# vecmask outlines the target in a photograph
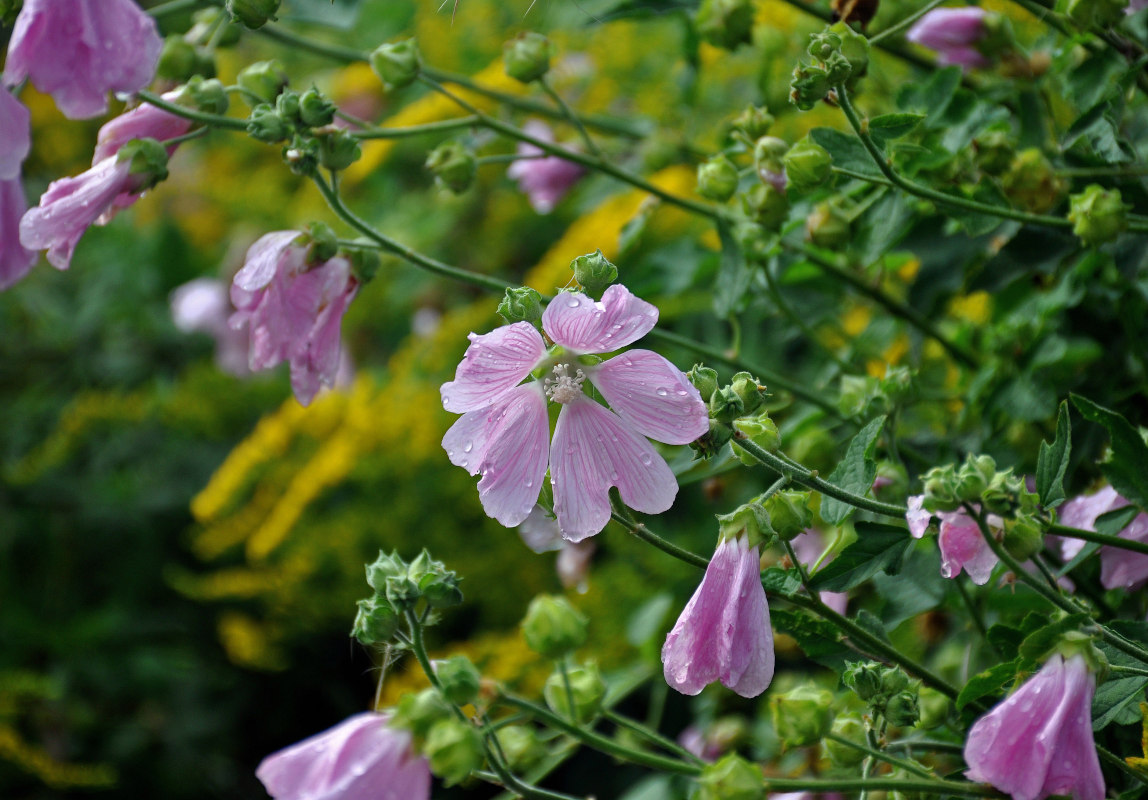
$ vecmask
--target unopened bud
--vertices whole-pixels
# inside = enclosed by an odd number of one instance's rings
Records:
[[[299,245],[307,248],[306,263],[315,265],[324,263],[334,258],[338,250],[337,236],[331,226],[324,222],[314,221],[306,226],[302,235],[296,240]]]
[[[704,766],[697,782],[697,791],[692,800],[762,800],[765,795],[762,769],[757,765],[749,762],[732,752],[715,763]]]
[[[316,88],[312,87],[302,94],[299,99],[299,114],[301,122],[305,125],[311,127],[321,127],[330,124],[334,119],[336,109],[335,105]]]
[[[411,731],[415,738],[424,739],[433,725],[442,720],[450,718],[451,709],[439,691],[433,688],[428,688],[416,693],[408,692],[400,697],[390,724],[394,727]]]
[[[754,16],[754,6],[750,0],[703,0],[694,19],[698,34],[709,43],[728,50],[735,50],[739,45],[751,43],[752,39]]]
[[[802,64],[798,64],[794,70],[790,85],[790,100],[799,110],[808,111],[815,107],[826,95],[831,87],[825,70],[819,67]]]
[[[781,440],[779,429],[765,410],[752,418],[742,417],[737,419],[732,422],[734,429],[748,440],[767,452],[774,453],[780,448]],[[755,466],[759,461],[738,444],[743,439],[739,438],[733,441],[733,451],[740,461],[747,466]]]
[[[699,165],[697,171],[697,188],[698,194],[705,198],[719,202],[724,202],[733,196],[738,186],[739,180],[738,171],[735,165],[724,155],[716,155]]]
[[[360,284],[364,284],[373,279],[381,263],[380,255],[377,250],[366,246],[362,247],[349,247],[340,251],[350,261],[353,274]]]
[[[730,513],[716,516],[719,529],[719,537],[722,541],[747,537],[749,546],[759,546],[766,542],[774,533],[768,512],[761,503],[751,502],[740,506]]]
[[[775,731],[784,746],[788,748],[809,745],[820,741],[829,730],[831,723],[831,708],[833,697],[829,691],[810,685],[803,685],[781,695],[774,695],[769,702]]]
[[[445,660],[432,662],[433,667],[444,695],[449,701],[457,705],[465,705],[472,702],[478,697],[481,677],[478,671],[470,660],[466,656],[458,655]]]
[[[686,374],[690,382],[698,391],[703,401],[708,403],[711,397],[718,387],[718,375],[716,371],[710,368],[700,364],[695,364],[691,370]]]
[[[744,404],[740,397],[731,387],[727,386],[716,390],[710,398],[709,408],[711,417],[719,422],[730,423],[744,413]]]
[[[300,98],[297,92],[289,89],[285,89],[278,96],[275,102],[276,110],[284,121],[294,124],[301,122],[300,111]]]
[[[428,761],[432,773],[444,781],[445,785],[450,786],[461,782],[482,766],[483,760],[483,750],[481,737],[477,730],[469,724],[453,717],[449,717],[435,723],[429,730],[422,750]]]
[[[1013,557],[1022,562],[1026,561],[1041,551],[1044,545],[1044,531],[1037,521],[1030,518],[1025,517],[1013,520],[1006,520],[1003,542],[1004,547]]]
[[[960,505],[960,500],[955,488],[957,480],[955,470],[950,464],[942,467],[933,467],[923,476],[924,494],[923,507],[930,512],[949,511],[957,509]]]
[[[916,725],[920,717],[918,698],[916,690],[903,690],[890,696],[886,703],[884,713],[885,717],[890,724],[897,727],[911,727]]]
[[[799,192],[808,192],[820,186],[830,177],[832,170],[832,159],[827,150],[806,137],[796,143],[786,153],[783,159],[783,163],[789,186]]]
[[[273,103],[282,90],[287,86],[288,80],[282,64],[277,60],[255,62],[244,69],[237,75],[237,84],[248,94],[258,98],[265,103]]]
[[[757,222],[766,230],[775,231],[779,229],[788,215],[789,207],[788,201],[784,192],[779,190],[771,183],[762,183],[754,186],[747,192],[741,195],[743,209],[746,214]]]
[[[216,7],[207,7],[194,12],[192,16],[193,24],[184,37],[188,41],[199,46],[206,47],[214,41],[216,46],[223,47],[231,46],[238,42],[242,29],[224,9]]]
[[[765,177],[764,173],[784,175],[785,170],[783,159],[789,148],[788,143],[778,137],[768,136],[763,136],[755,142],[753,151],[755,166],[763,181],[774,182]]]
[[[347,131],[340,129],[319,137],[320,151],[320,164],[329,170],[336,171],[345,169],[361,158],[361,148],[357,139]]]
[[[229,106],[229,102],[226,91],[221,82],[215,79],[206,79],[201,76],[197,75],[189,79],[185,87],[183,96],[190,97],[195,107],[202,111],[219,115],[225,114]]]
[[[769,515],[771,526],[781,539],[789,541],[804,532],[813,523],[813,511],[808,507],[809,492],[796,490],[783,490],[776,493],[763,502]]]
[[[1040,213],[1050,210],[1059,202],[1064,190],[1064,182],[1056,175],[1052,165],[1040,150],[1033,148],[1019,152],[1000,182],[1006,195],[1011,201],[1025,209]]]
[[[735,392],[742,401],[744,413],[749,413],[757,410],[764,403],[765,389],[755,377],[748,372],[742,371],[735,374],[731,380],[730,388]]]
[[[734,131],[741,133],[748,142],[755,142],[761,137],[766,135],[775,121],[774,117],[765,109],[757,106],[748,106],[733,122]]]
[[[165,38],[156,69],[156,73],[158,77],[181,82],[185,81],[194,74],[197,61],[195,46],[179,35],[172,35]]]
[[[375,562],[366,565],[366,578],[369,585],[377,592],[385,592],[386,582],[388,578],[407,575],[407,565],[398,555],[397,551],[389,555],[380,550],[379,555]]]
[[[469,189],[474,180],[477,169],[477,161],[473,152],[459,141],[450,141],[440,145],[429,154],[425,165],[435,176],[438,183],[457,195]]]
[[[151,188],[168,177],[167,163],[168,159],[167,149],[155,139],[146,138],[142,139],[133,139],[118,150],[117,162],[121,163],[126,161],[130,163],[129,172],[134,178],[132,191],[138,193]]]
[[[358,610],[351,634],[356,639],[365,646],[370,646],[384,644],[390,640],[398,629],[399,617],[394,608],[382,598],[377,596],[357,601]]]
[[[544,35],[534,32],[524,32],[504,44],[503,61],[506,74],[523,83],[530,83],[542,77],[549,71],[551,50],[550,42]]]
[[[560,658],[584,644],[587,637],[588,619],[563,597],[552,595],[538,595],[531,602],[521,625],[523,635],[529,647],[537,653],[550,658]]]
[[[870,47],[868,39],[863,35],[854,30],[851,26],[844,22],[838,22],[831,26],[829,30],[841,38],[840,53],[848,62],[850,67],[850,73],[847,83],[851,86],[866,73],[869,61],[869,53]]]
[[[863,746],[867,746],[867,731],[865,725],[858,714],[844,714],[836,717],[830,729],[832,734]],[[867,756],[863,750],[839,742],[827,737],[823,742],[824,748],[834,765],[847,767],[859,765]]]
[[[618,278],[618,268],[604,256],[598,249],[596,252],[577,257],[570,263],[576,281],[588,294],[597,297],[612,283]]]
[[[370,65],[388,91],[404,88],[413,82],[421,70],[421,56],[415,38],[410,38],[399,42],[380,45],[370,56]]]
[[[879,665],[872,662],[851,662],[847,664],[842,676],[843,683],[849,688],[863,701],[868,703],[879,695],[882,689],[882,669]]]
[[[512,724],[499,727],[495,733],[499,749],[506,760],[508,766],[513,772],[521,773],[526,771],[546,755],[546,749],[540,741],[533,727],[526,725]]]
[[[280,0],[226,0],[225,7],[233,18],[252,30],[260,28],[270,20],[276,20],[275,15],[280,5]]]
[[[1082,193],[1070,196],[1070,211],[1067,218],[1074,223],[1073,231],[1086,245],[1097,246],[1114,240],[1122,232],[1128,228],[1127,211],[1131,207],[1123,203],[1120,191],[1116,189],[1106,189],[1096,184],[1090,184]]]
[[[582,725],[591,722],[601,710],[606,691],[606,683],[602,680],[598,667],[592,664],[580,665],[568,668],[565,679],[560,671],[554,672],[547,680],[544,686],[543,695],[549,707],[557,713]],[[574,706],[571,710],[569,701],[572,697]],[[567,678],[570,686],[567,694]]]
[[[509,323],[524,321],[536,325],[540,322],[542,314],[541,294],[531,287],[514,287],[505,289],[505,294],[497,309],[498,313]]]

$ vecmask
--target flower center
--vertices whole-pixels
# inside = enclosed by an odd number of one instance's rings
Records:
[[[582,385],[585,379],[583,370],[577,369],[574,376],[568,375],[569,365],[562,363],[554,366],[552,372],[554,376],[544,379],[544,388],[547,395],[552,401],[561,404],[569,403],[582,394]]]

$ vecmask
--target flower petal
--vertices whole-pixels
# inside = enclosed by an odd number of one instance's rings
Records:
[[[638,349],[626,352],[589,369],[588,376],[601,392],[613,411],[642,435],[670,444],[688,444],[708,432],[708,411],[699,394],[683,373],[662,356],[647,350]]]
[[[0,86],[0,181],[11,181],[20,177],[22,164],[30,149],[30,112],[7,90]]]
[[[943,512],[939,515],[942,520],[938,537],[938,544],[942,559],[942,575],[947,578],[955,578],[963,568],[969,575],[971,580],[978,585],[984,585],[988,581],[997,562],[997,557],[985,540],[976,521],[963,512]]]
[[[1106,589],[1121,588],[1132,590],[1140,588],[1148,579],[1148,555],[1132,552],[1104,545],[1100,548],[1101,564],[1101,583]],[[1117,535],[1121,538],[1148,544],[1148,515],[1141,513],[1123,530]]]
[[[906,519],[910,534],[915,538],[922,538],[932,518],[932,514],[923,508],[924,495],[917,495],[908,497]]]
[[[671,506],[677,492],[676,479],[664,460],[649,443],[613,413],[582,394],[562,407],[555,430],[551,454],[551,479],[554,486],[555,510],[563,537],[576,542],[602,531],[610,518],[609,488],[616,485],[623,501],[629,506],[644,513],[661,513]]]
[[[478,484],[480,500],[486,513],[507,527],[519,525],[527,518],[536,504],[547,467],[547,443],[549,427],[546,403],[540,384],[534,382],[509,390],[495,404],[464,414],[446,433],[442,442],[452,463],[465,468],[472,474],[481,473],[483,477]]]
[[[723,618],[721,646],[728,654],[720,679],[724,685],[745,698],[760,696],[771,683],[775,667],[775,661],[772,632],[766,596],[760,580],[760,561],[758,547],[747,547],[743,538],[738,543],[740,557],[736,582],[729,589],[729,598]]]
[[[1052,794],[1069,795],[1076,800],[1102,800],[1105,796],[1105,784],[1101,771],[1091,724],[1091,705],[1095,690],[1095,680],[1081,656],[1074,656],[1065,661],[1064,709],[1065,715],[1056,737],[1053,757],[1050,761],[1041,792],[1042,797]]]
[[[656,307],[636,297],[619,283],[607,288],[601,301],[596,302],[579,292],[563,292],[550,303],[542,314],[543,328],[554,342],[579,353],[598,353],[612,351],[632,343],[650,331],[658,320],[658,311]]]
[[[542,337],[530,323],[518,322],[481,335],[472,333],[468,336],[471,342],[456,370],[455,380],[443,384],[440,391],[444,408],[452,413],[464,413],[488,406],[527,377],[545,354],[546,348]]]
[[[300,234],[296,231],[278,231],[261,236],[247,251],[243,267],[237,272],[233,279],[233,286],[245,292],[254,292],[269,285],[276,274],[281,254]],[[237,307],[242,305],[233,297]]]

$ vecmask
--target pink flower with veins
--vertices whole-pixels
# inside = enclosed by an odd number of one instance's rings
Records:
[[[966,776],[973,781],[987,783],[1018,800],[1038,800],[1053,794],[1070,795],[1077,800],[1104,800],[1105,788],[1092,731],[1091,710],[1096,681],[1083,656],[1074,655],[1067,659],[1056,653],[1044,665],[1039,672],[975,723],[969,732],[964,751],[965,760],[969,767]]]
[[[22,163],[28,155],[31,143],[30,130],[30,112],[21,104],[19,100],[0,86],[0,180],[12,180],[20,177]]]
[[[555,156],[542,157],[543,151],[534,145],[520,143],[517,151],[520,159],[511,164],[507,171],[507,176],[518,182],[520,190],[526,194],[534,210],[540,214],[549,214],[586,171],[581,165]],[[551,129],[544,123],[531,119],[524,127],[524,131],[534,138],[549,143],[554,141]]]
[[[1121,588],[1132,590],[1141,588],[1148,580],[1148,555],[1132,552],[1109,546],[1101,546],[1099,550],[1101,562],[1101,584],[1107,589]],[[1120,495],[1109,485],[1091,495],[1074,497],[1058,509],[1059,522],[1064,525],[1094,532],[1098,516],[1130,505],[1129,501]],[[1117,534],[1120,538],[1148,543],[1148,514],[1138,513],[1129,524]],[[1086,543],[1082,540],[1064,537],[1060,540],[1062,555],[1067,561],[1076,556]]]
[[[795,555],[807,569],[819,560],[825,548],[821,533],[814,529],[810,528],[793,538],[790,543],[794,550]],[[848,604],[848,594],[844,592],[835,592],[821,591],[818,596],[824,604],[834,611],[844,615]],[[832,555],[825,560],[826,564],[832,561]]]
[[[720,542],[701,582],[667,637],[661,652],[665,679],[670,686],[683,694],[696,695],[708,684],[717,681],[744,697],[757,697],[768,687],[774,674],[775,660],[772,632],[766,596],[760,578],[760,559],[758,545],[750,546],[747,536],[727,538]]]
[[[955,578],[963,568],[975,584],[980,585],[987,583],[998,560],[995,554],[985,540],[976,521],[962,510],[931,513],[923,508],[924,495],[908,497],[906,519],[911,535],[915,538],[922,538],[933,515],[940,519],[938,542],[942,560],[941,573],[944,578]],[[987,521],[991,527],[999,527],[1004,523],[997,517],[990,515]]]
[[[388,714],[366,712],[351,717],[325,731],[265,757],[256,770],[256,776],[274,800],[430,800],[431,778],[427,760],[413,752],[409,732],[388,727]]]
[[[935,51],[940,65],[959,65],[965,70],[987,66],[992,62],[975,47],[989,32],[985,23],[986,12],[979,7],[972,6],[961,8],[939,8],[928,12],[915,23],[906,34],[907,40]]]
[[[482,476],[477,489],[485,512],[508,528],[521,524],[535,507],[548,466],[554,491],[554,510],[562,537],[577,542],[601,531],[610,519],[609,489],[616,486],[624,503],[642,513],[662,513],[672,505],[678,486],[672,471],[645,437],[670,444],[687,444],[708,431],[708,412],[698,393],[681,372],[663,357],[648,350],[630,350],[604,361],[591,357],[629,345],[650,331],[658,319],[658,310],[620,285],[612,285],[598,303],[578,292],[563,292],[548,305],[542,316],[542,328],[556,347],[548,350],[541,334],[528,322],[516,322],[483,335],[474,334],[453,380],[440,387],[444,409],[464,415],[444,435],[443,445],[452,463]],[[561,406],[551,443],[549,437],[548,401]],[[611,405],[608,410],[585,393],[587,379]],[[539,368],[544,379],[521,383]]]

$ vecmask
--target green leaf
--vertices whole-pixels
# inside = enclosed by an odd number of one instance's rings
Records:
[[[984,697],[998,698],[1004,694],[1004,687],[1015,679],[1019,666],[1019,659],[995,665],[991,668],[972,677],[960,691],[956,700],[956,706],[958,710]]]
[[[891,113],[878,116],[869,120],[868,127],[869,133],[876,142],[883,146],[887,142],[901,137],[908,134],[925,118],[925,114],[909,113]]]
[[[1133,676],[1108,681],[1097,688],[1092,705],[1092,727],[1095,732],[1111,724],[1131,724],[1140,720],[1139,703],[1144,700],[1144,691],[1148,684],[1148,678],[1140,676]]]
[[[854,436],[849,445],[843,459],[827,479],[829,483],[857,495],[864,496],[869,493],[876,474],[876,463],[873,457],[875,446],[884,424],[886,417],[882,415],[871,421]],[[854,509],[851,505],[824,495],[820,509],[821,517],[830,525],[839,525],[850,516]]]
[[[626,637],[628,642],[635,647],[640,646],[657,634],[663,631],[663,623],[673,603],[673,597],[668,593],[659,593],[644,603],[630,616],[626,626]]]
[[[1127,506],[1106,512],[1098,517],[1094,524],[1096,532],[1110,536],[1116,536],[1129,525],[1138,514],[1140,510],[1135,506]]]
[[[913,540],[905,529],[869,522],[856,523],[857,539],[842,551],[836,559],[813,576],[810,581],[811,588],[818,591],[846,591],[864,582],[877,573],[898,565],[907,548]]]
[[[929,114],[925,125],[930,128],[937,128],[937,121],[946,110],[960,84],[962,77],[961,67],[952,66],[934,71],[929,79],[923,83],[906,83],[898,93],[896,100],[899,108],[920,110]]]
[[[1026,636],[1019,648],[1019,654],[1022,658],[1032,662],[1041,662],[1050,650],[1055,646],[1058,639],[1065,633],[1077,629],[1083,624],[1089,621],[1090,617],[1084,613],[1070,615],[1042,627]]]
[[[891,644],[886,627],[879,617],[865,609],[861,609],[854,618],[854,620],[858,626],[878,639],[886,643]]]
[[[986,637],[991,646],[1005,658],[1010,659],[1015,659],[1019,652],[1019,648],[1025,637],[1024,631],[1014,627],[1003,624],[995,624],[988,629]]]
[[[870,176],[881,178],[882,174],[874,162],[872,157],[857,137],[831,128],[813,128],[809,134],[812,140],[830,153],[833,161],[833,166]]]
[[[717,226],[721,247],[721,256],[719,269],[714,286],[713,308],[717,316],[724,319],[734,312],[744,300],[749,287],[752,274],[746,259],[727,222],[719,221]]]
[[[594,17],[588,24],[597,24],[621,19],[632,18],[644,19],[677,12],[685,13],[692,12],[700,5],[700,0],[624,0],[611,8],[601,11],[595,12]]]
[[[1056,507],[1066,499],[1063,482],[1068,465],[1071,448],[1071,427],[1067,402],[1062,400],[1058,412],[1055,437],[1052,444],[1042,441],[1039,450],[1036,473],[1036,489],[1042,505],[1048,508]]]
[[[761,574],[761,581],[766,592],[787,597],[796,595],[802,587],[800,577],[796,569],[787,570],[776,567],[770,567]]]
[[[799,610],[780,608],[771,610],[771,621],[774,629],[792,636],[805,654],[811,659],[838,672],[842,670],[847,659],[856,658],[855,654],[840,642],[837,629],[830,623]]]
[[[1113,487],[1123,496],[1141,509],[1148,508],[1148,449],[1138,432],[1123,416],[1079,395],[1072,394],[1071,399],[1083,416],[1090,421],[1103,425],[1110,435],[1112,458],[1100,466]]]

